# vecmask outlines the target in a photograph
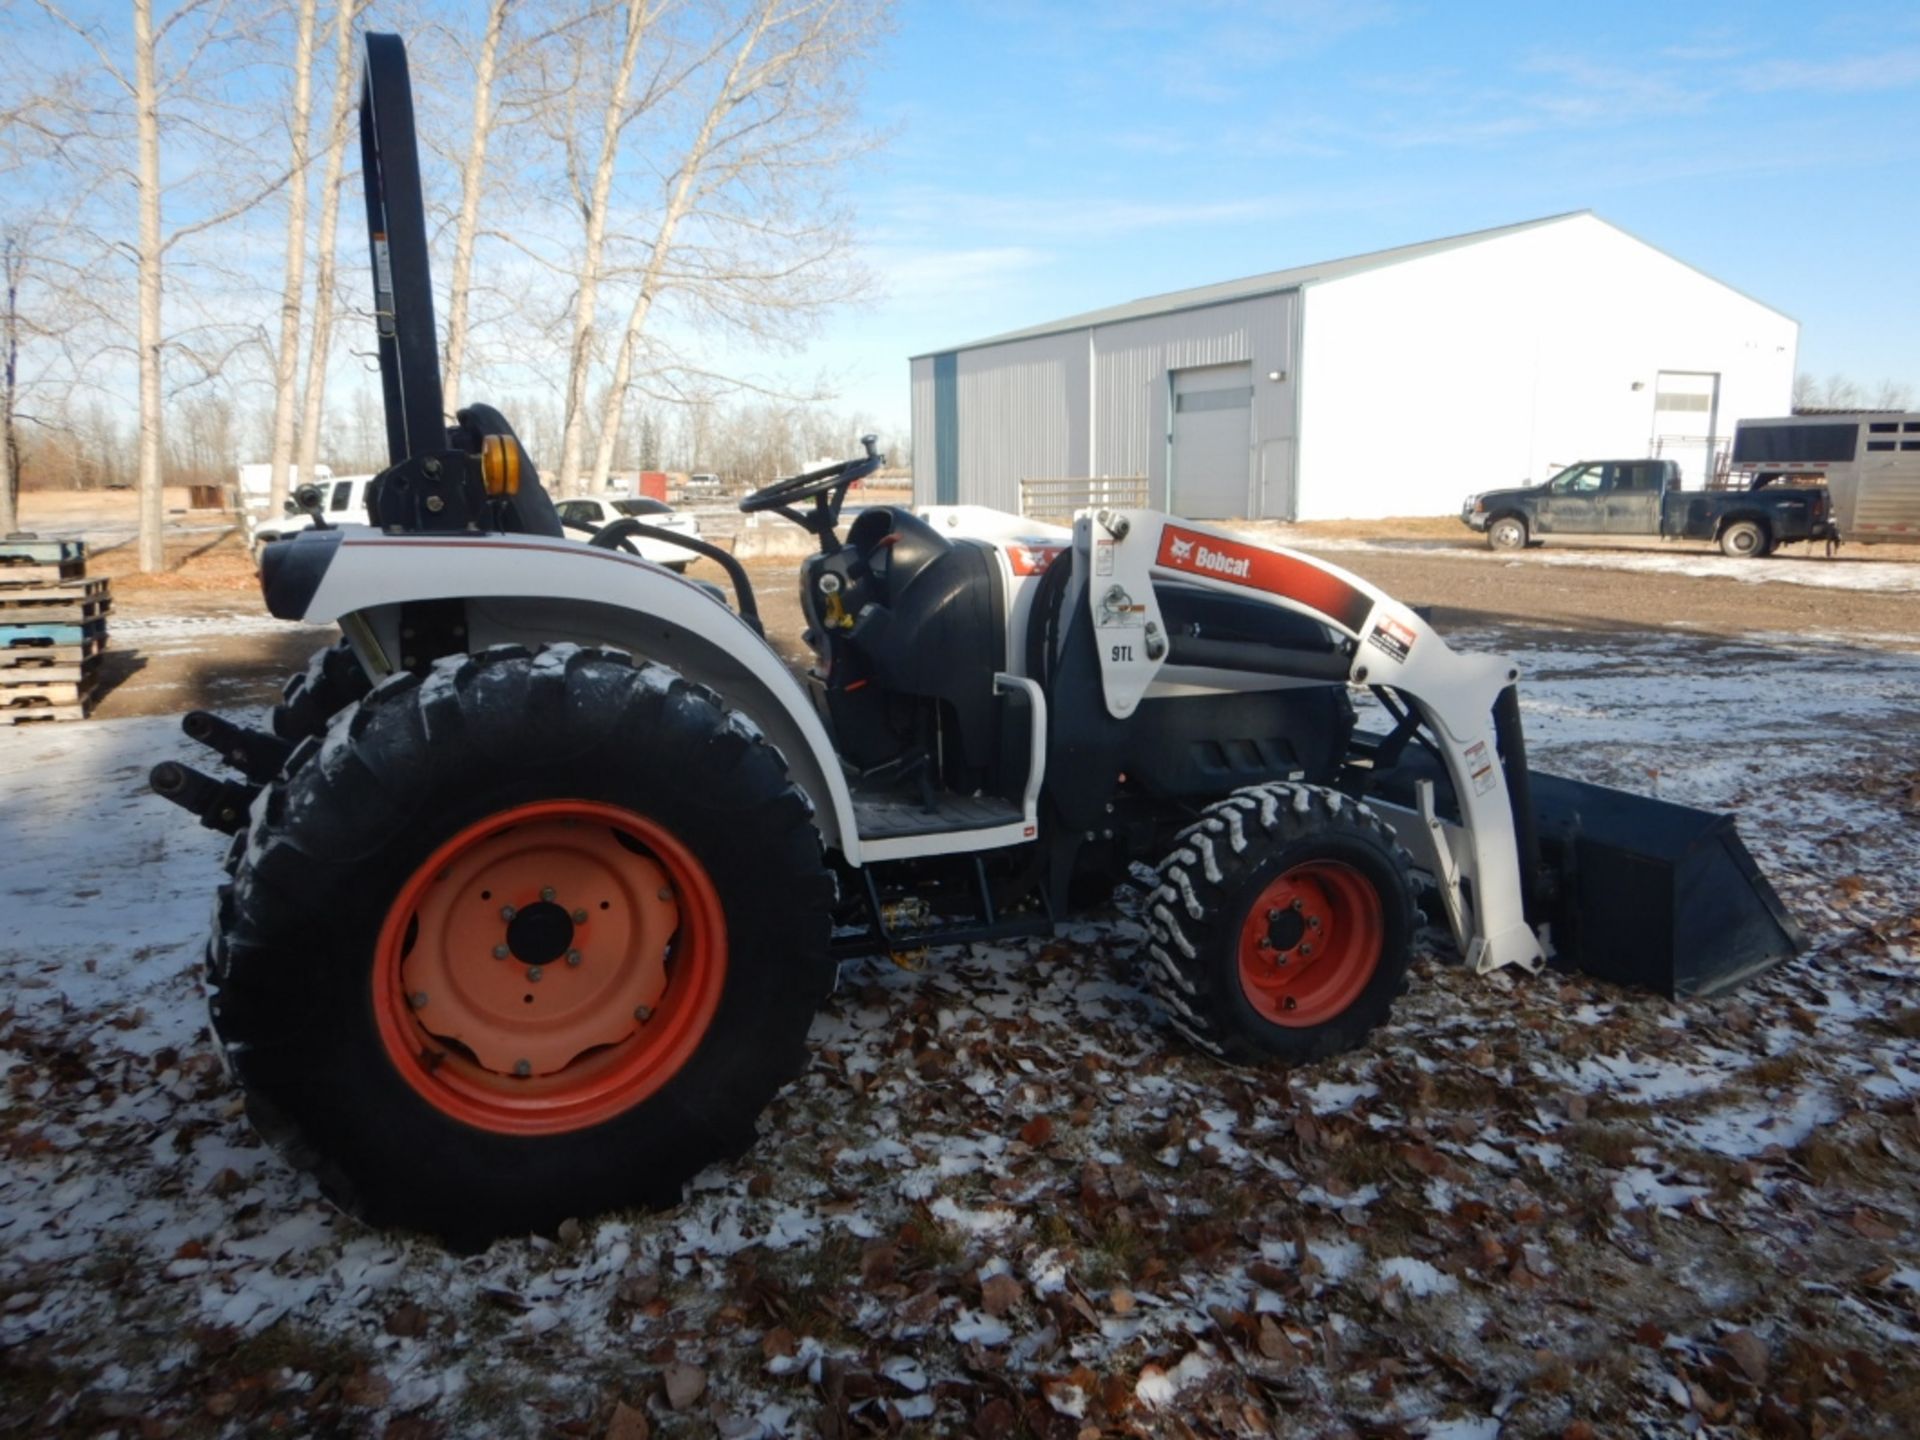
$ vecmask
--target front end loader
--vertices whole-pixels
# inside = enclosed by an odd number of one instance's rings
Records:
[[[469,1243],[619,1206],[673,1204],[697,1169],[748,1148],[760,1110],[804,1064],[810,1019],[844,957],[1044,934],[1146,873],[1144,972],[1176,1029],[1228,1062],[1301,1064],[1363,1044],[1403,988],[1424,897],[1474,971],[1561,964],[1678,994],[1705,994],[1795,953],[1799,935],[1725,818],[1529,771],[1514,669],[1501,658],[1455,652],[1418,614],[1341,568],[1149,510],[1089,510],[1067,530],[976,507],[842,509],[851,485],[880,464],[876,451],[766,486],[741,507],[783,515],[819,541],[798,575],[813,668],[798,677],[765,641],[749,575],[724,550],[686,542],[726,571],[732,595],[622,550],[638,520],[569,540],[512,426],[481,404],[444,417],[404,50],[396,36],[368,35],[360,115],[390,465],[370,488],[368,525],[316,527],[264,550],[261,587],[274,616],[337,624],[343,637],[291,680],[265,731],[197,713],[186,724],[239,778],[162,764],[153,787],[233,838],[207,956],[213,1023],[257,1127],[355,1214]],[[1357,693],[1376,696],[1389,728],[1359,727]]]

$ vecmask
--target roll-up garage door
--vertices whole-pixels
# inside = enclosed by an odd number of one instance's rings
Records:
[[[1250,363],[1240,363],[1172,371],[1169,510],[1191,519],[1233,518],[1248,515],[1252,433],[1251,414],[1253,390]]]

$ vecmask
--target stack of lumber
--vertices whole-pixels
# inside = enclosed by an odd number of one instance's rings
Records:
[[[106,640],[107,614],[111,606],[108,579],[86,579],[86,542],[15,535],[0,539],[0,725],[83,718],[88,710]]]

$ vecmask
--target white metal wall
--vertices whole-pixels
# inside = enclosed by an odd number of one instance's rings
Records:
[[[1720,375],[1717,433],[1730,436],[1738,418],[1789,413],[1798,324],[1599,220],[1581,216],[1308,288],[1304,291],[1299,519],[1454,514],[1467,493],[1543,479],[1557,466],[1584,459],[1646,455],[1658,425],[1654,409],[1659,371],[1697,371]]]

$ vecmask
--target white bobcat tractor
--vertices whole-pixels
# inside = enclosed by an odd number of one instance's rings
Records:
[[[262,590],[274,616],[337,623],[345,637],[290,681],[266,731],[195,713],[185,723],[244,778],[159,765],[154,788],[235,837],[207,958],[214,1025],[259,1130],[355,1213],[469,1243],[627,1204],[673,1204],[697,1169],[749,1147],[760,1110],[803,1065],[809,1022],[844,956],[1044,934],[1152,862],[1144,970],[1176,1029],[1226,1061],[1302,1063],[1356,1046],[1385,1019],[1405,980],[1421,891],[1475,972],[1556,962],[1682,994],[1713,990],[1795,952],[1799,937],[1725,818],[1527,771],[1513,668],[1497,657],[1457,653],[1416,613],[1339,568],[1146,510],[1083,513],[1070,531],[972,507],[867,509],[840,532],[846,490],[879,462],[872,454],[773,484],[741,504],[782,514],[819,538],[799,577],[815,668],[800,680],[764,640],[747,575],[723,550],[684,541],[728,571],[733,598],[617,548],[636,520],[569,541],[511,427],[487,406],[444,420],[405,53],[397,37],[368,35],[361,123],[391,463],[372,490],[368,526],[316,526],[264,552]],[[1391,728],[1360,731],[1351,695],[1371,691]]]

